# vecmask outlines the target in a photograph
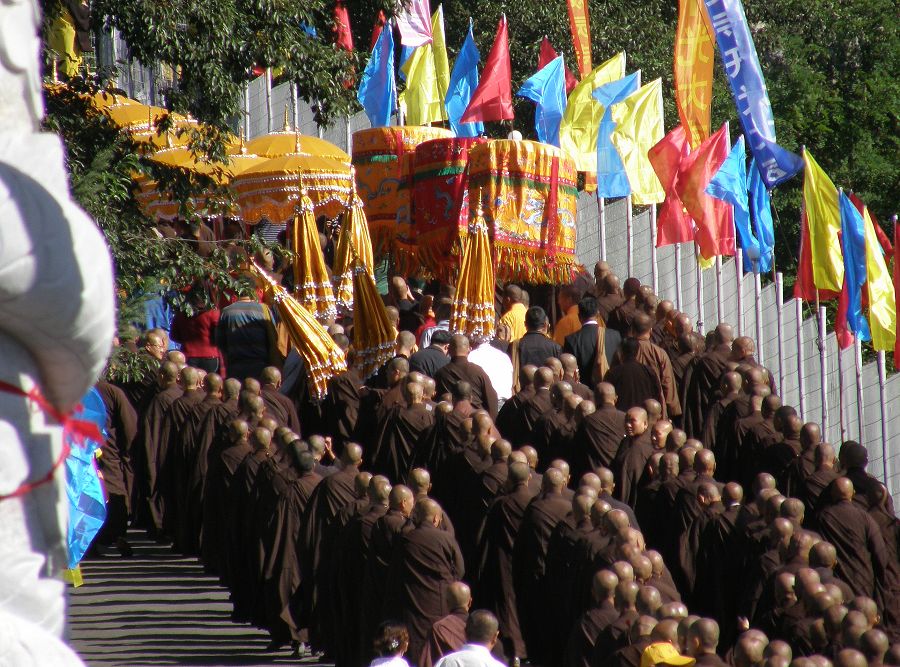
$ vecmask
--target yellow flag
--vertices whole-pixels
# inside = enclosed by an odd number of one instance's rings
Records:
[[[685,129],[691,148],[695,149],[710,135],[710,116],[713,87],[714,45],[709,18],[701,0],[679,0],[679,13],[675,39],[674,56],[675,97],[681,123]]]
[[[597,168],[597,147],[599,124],[605,108],[592,97],[593,90],[625,76],[626,57],[624,51],[614,56],[596,68],[576,85],[569,97],[560,128],[560,145],[575,161],[577,170],[596,175]]]
[[[873,221],[866,206],[863,213],[866,247],[866,262],[869,309],[869,320],[873,346],[876,351],[894,350],[896,325],[895,291],[891,276],[875,231]]]
[[[618,152],[626,171],[631,188],[633,204],[644,205],[662,202],[665,198],[665,192],[648,158],[648,151],[662,139],[664,135],[662,80],[659,78],[645,85],[619,103],[611,105],[611,115],[616,127],[609,137]]]
[[[804,168],[803,200],[807,218],[814,284],[815,288],[841,292],[844,275],[844,265],[841,245],[838,234],[841,230],[840,214],[837,189],[829,177],[816,162],[808,150],[804,150]]]
[[[407,75],[407,86],[405,91],[400,94],[400,104],[406,113],[406,125],[426,125],[448,119],[444,103],[449,85],[449,63],[446,50],[442,4],[432,16],[432,42],[418,47],[400,69]]]

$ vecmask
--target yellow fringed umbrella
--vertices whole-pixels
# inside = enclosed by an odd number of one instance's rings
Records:
[[[327,394],[327,383],[333,377],[346,370],[346,361],[342,350],[336,345],[331,337],[318,321],[282,287],[269,276],[263,269],[253,262],[250,268],[264,286],[267,303],[275,308],[281,321],[286,327],[290,341],[304,359],[314,395],[319,401]]]
[[[259,137],[248,142],[247,147],[248,152],[265,157],[278,157],[291,154],[298,154],[309,157],[327,157],[349,164],[351,160],[350,155],[335,145],[323,139],[306,135],[301,136],[300,149],[297,151],[296,144],[297,133],[287,128],[283,131],[270,133]]]
[[[344,215],[336,244],[333,271],[333,282],[338,306],[349,313],[353,308],[353,268],[358,262],[362,263],[370,274],[374,274],[374,260],[370,235],[362,201],[354,189],[351,205]]]
[[[383,302],[378,292],[374,277],[360,260],[353,267],[353,292],[354,296],[353,321],[353,347],[355,354],[355,362],[362,377],[366,379],[376,372],[380,367],[394,356],[397,333],[390,321]]]
[[[292,237],[292,248],[295,254],[293,268],[295,294],[299,302],[312,313],[320,321],[333,321],[337,315],[334,293],[321,247],[312,204],[306,190],[301,183],[301,198],[295,214]]]
[[[495,325],[495,273],[487,227],[480,205],[473,220],[469,223],[467,236],[464,243],[458,282],[452,308],[449,326],[452,332],[464,334],[474,341],[490,340],[493,336]]]

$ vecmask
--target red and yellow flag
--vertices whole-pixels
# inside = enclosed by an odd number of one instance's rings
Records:
[[[567,0],[568,14],[580,75],[583,77],[592,71],[590,24],[587,0]]]
[[[679,14],[676,32],[674,54],[675,99],[680,119],[692,149],[700,145],[710,134],[714,57],[713,32],[702,0],[679,0]]]

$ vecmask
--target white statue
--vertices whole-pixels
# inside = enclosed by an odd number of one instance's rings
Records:
[[[58,411],[68,412],[100,376],[116,328],[111,261],[101,232],[69,196],[60,138],[39,131],[43,111],[39,70],[38,6],[34,0],[0,0],[0,147],[0,381],[29,392],[36,386]],[[51,482],[37,486],[20,497],[7,497],[26,483],[42,479],[53,469],[62,448],[62,427],[32,401],[0,387],[0,655],[18,665],[81,664],[76,655],[62,643],[65,621],[65,589],[58,575],[66,565],[65,543],[67,514],[64,468],[57,468]]]

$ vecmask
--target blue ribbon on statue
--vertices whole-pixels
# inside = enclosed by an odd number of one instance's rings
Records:
[[[68,432],[64,437],[68,438],[71,449],[65,462],[67,495],[69,503],[69,519],[67,535],[68,557],[68,566],[71,570],[78,565],[106,519],[106,507],[104,494],[95,461],[96,452],[103,444],[90,437],[79,438],[77,444]],[[84,397],[74,416],[78,419],[95,423],[102,434],[106,421],[106,409],[101,397],[94,387]]]
[[[704,0],[715,35],[721,58],[747,142],[766,187],[770,189],[791,178],[803,168],[802,158],[778,145],[776,141],[774,120],[767,90],[755,47],[748,25],[741,0]]]

